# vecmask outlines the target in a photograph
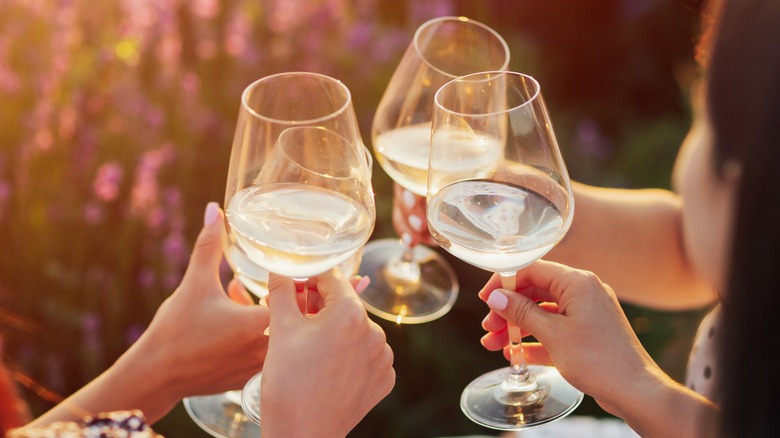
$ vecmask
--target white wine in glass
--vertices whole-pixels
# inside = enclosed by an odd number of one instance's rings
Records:
[[[302,280],[322,273],[348,260],[361,250],[374,230],[375,210],[371,176],[349,91],[340,81],[321,74],[297,72],[268,76],[253,83],[243,93],[230,162],[225,200],[228,235],[231,243],[254,264],[270,272]],[[242,405],[249,418],[260,424],[259,374],[247,383],[242,393]]]
[[[509,54],[508,46],[499,34],[484,24],[464,17],[440,17],[428,21],[420,26],[395,71],[377,108],[372,125],[372,144],[379,164],[396,183],[419,196],[426,196],[428,157],[434,94],[440,86],[457,77],[470,73],[489,70],[503,70],[508,66]],[[399,323],[423,323],[439,318],[448,312],[456,300],[459,288],[458,279],[447,261],[435,251],[422,245],[410,246],[408,240],[380,239],[369,243],[364,250],[360,274],[371,277],[373,281],[360,295],[368,311],[384,319]]]
[[[497,71],[467,75],[447,83],[436,94],[432,128],[427,201],[427,219],[432,236],[445,249],[460,259],[480,268],[500,274],[504,288],[515,290],[515,273],[542,257],[560,241],[569,229],[573,217],[574,203],[569,176],[560,152],[538,82],[531,77],[520,73]],[[545,424],[568,415],[579,405],[584,395],[566,382],[553,366],[526,364],[522,350],[521,333],[517,326],[509,324],[510,366],[484,374],[469,384],[462,394],[461,408],[470,419],[486,427],[501,430],[516,430]]]
[[[187,413],[200,428],[217,438],[260,438],[260,427],[245,414],[242,407],[242,391],[235,390],[216,394],[192,396],[184,399],[183,404]],[[260,305],[265,305],[264,299],[268,293],[268,271],[252,262],[241,249],[230,241],[225,241],[224,255],[235,276],[248,291],[260,300]],[[357,273],[362,257],[362,251],[360,250],[339,265],[340,270],[348,277],[353,276]],[[369,150],[363,145],[363,151],[369,173],[372,168],[373,159]],[[259,394],[255,394],[258,400],[249,403],[255,403],[259,405]],[[259,375],[255,378],[260,379]]]

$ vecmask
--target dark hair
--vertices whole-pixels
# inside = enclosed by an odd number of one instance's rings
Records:
[[[729,162],[738,163],[741,169],[732,237],[728,282],[723,301],[723,341],[720,347],[721,432],[725,437],[762,437],[777,436],[777,401],[780,396],[780,357],[775,350],[780,347],[780,200],[780,2],[773,0],[725,0],[709,62],[708,107],[714,131],[715,164],[721,173]]]

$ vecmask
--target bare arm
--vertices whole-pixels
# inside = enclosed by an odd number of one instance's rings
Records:
[[[506,321],[511,321],[541,341],[555,366],[567,381],[585,393],[591,395],[606,411],[622,418],[643,437],[667,437],[671,436],[700,437],[714,436],[712,428],[717,428],[719,411],[715,404],[675,381],[661,370],[642,346],[627,320],[611,287],[604,283],[593,273],[546,261],[539,261],[518,272],[516,280],[516,292],[502,289],[499,275],[494,275],[479,295],[503,323],[493,317],[481,342],[488,350],[507,350]],[[557,306],[557,311],[544,310],[537,301]]]
[[[263,332],[269,323],[269,310],[261,306],[240,304],[228,298],[219,280],[218,271],[222,256],[223,213],[212,209],[211,220],[200,233],[186,273],[179,288],[161,305],[149,327],[138,341],[119,358],[109,369],[62,402],[25,427],[40,427],[59,421],[70,421],[80,419],[87,415],[113,411],[138,409],[144,413],[149,423],[154,423],[169,412],[184,397],[200,394],[208,394],[241,388],[248,379],[261,369],[268,344]]]
[[[575,183],[575,214],[572,226],[564,239],[543,258],[596,273],[614,288],[621,301],[661,310],[681,310],[699,308],[714,302],[717,298],[711,287],[693,271],[687,259],[681,232],[681,199],[671,191],[658,189],[620,189],[602,188]],[[425,199],[409,192],[396,185],[394,196],[393,223],[399,235],[405,233],[415,242],[433,243],[425,222]]]
[[[574,184],[575,198],[575,216],[571,229],[561,243],[543,258],[594,272],[605,282],[611,285],[621,301],[662,310],[678,310],[698,308],[712,303],[717,299],[713,289],[693,271],[687,259],[681,233],[681,200],[677,195],[667,190],[653,189],[613,189]]]

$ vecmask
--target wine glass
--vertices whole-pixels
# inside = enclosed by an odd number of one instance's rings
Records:
[[[372,144],[378,161],[387,174],[398,184],[423,198],[426,192],[428,155],[434,94],[441,85],[461,75],[488,70],[505,70],[509,61],[509,47],[498,33],[481,23],[464,17],[441,17],[428,21],[420,26],[391,79],[375,113],[372,129]],[[399,323],[423,323],[439,318],[448,312],[456,300],[459,287],[456,275],[446,260],[435,251],[422,245],[411,246],[409,239],[377,239],[366,245],[359,274],[371,277],[374,281],[360,295],[368,311],[381,318]]]
[[[375,209],[371,180],[349,91],[340,81],[321,74],[301,72],[292,72],[268,76],[253,83],[244,91],[231,155],[226,191],[225,210],[229,241],[252,263],[268,271],[304,281],[346,261],[362,248],[370,236],[375,223]],[[247,383],[242,392],[242,405],[247,415],[259,425],[259,374]]]
[[[477,267],[500,274],[504,288],[515,290],[515,272],[543,256],[561,240],[569,228],[573,217],[574,203],[570,180],[557,143],[538,82],[531,77],[520,73],[496,71],[471,74],[446,83],[436,94],[432,126],[427,201],[427,219],[432,236],[449,253]],[[541,425],[566,416],[579,405],[584,395],[565,381],[554,367],[525,364],[519,327],[510,323],[508,329],[510,340],[510,366],[484,374],[469,384],[462,393],[461,408],[470,419],[486,427],[502,430],[514,430]]]
[[[260,438],[260,429],[259,425],[246,416],[241,405],[242,391],[238,390],[233,390],[215,394],[192,396],[183,399],[183,404],[187,413],[199,427],[217,438],[240,438]],[[224,255],[235,276],[247,290],[260,300],[260,305],[266,305],[264,299],[268,293],[268,271],[252,262],[239,248],[228,239],[225,243]],[[362,250],[358,250],[354,255],[338,265],[341,271],[348,277],[353,276],[357,273],[362,257]],[[363,151],[366,162],[366,167],[371,175],[373,160],[371,153],[364,144]]]

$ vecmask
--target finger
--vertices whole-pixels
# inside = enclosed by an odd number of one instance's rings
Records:
[[[554,365],[548,352],[541,343],[535,342],[523,342],[523,349],[524,357],[528,364],[543,365]],[[505,346],[503,350],[504,357],[508,360],[511,360],[511,355],[509,346]]]
[[[227,290],[228,297],[237,303],[242,304],[249,305],[253,305],[254,301],[241,282],[236,278],[235,278],[230,281],[228,285]]]
[[[348,299],[358,300],[357,296],[352,286],[342,273],[338,267],[336,267],[317,276],[318,291],[323,301],[323,307],[326,307],[334,301],[347,298]]]
[[[362,276],[356,275],[351,278],[350,281],[356,293],[359,294],[367,288],[370,283],[370,277],[366,276]]]
[[[543,302],[537,304],[542,309],[549,313],[557,314],[560,313],[560,309],[557,303]]]
[[[204,226],[197,238],[185,276],[185,278],[204,275],[208,276],[209,279],[218,279],[219,269],[222,259],[223,249],[222,240],[224,232],[224,215],[216,202],[210,202],[207,205],[204,215]]]
[[[499,274],[493,274],[488,281],[478,293],[479,298],[485,301],[493,290],[497,289],[502,287],[501,278]]]
[[[552,319],[558,316],[547,312],[542,309],[531,299],[519,293],[502,289],[495,289],[488,297],[486,302],[490,308],[509,322],[517,325],[531,332],[537,333],[543,332],[548,325],[553,323]]]
[[[594,276],[583,271],[560,264],[543,260],[539,260],[526,268],[517,272],[517,282],[518,290],[528,289],[526,295],[532,295],[537,300],[553,302],[558,302],[561,295],[573,282],[578,282]]]
[[[480,343],[484,346],[483,347],[490,351],[497,351],[501,350],[507,346],[509,342],[508,332],[505,329],[504,331],[494,332],[489,332],[480,339]]]
[[[554,365],[548,351],[544,347],[541,343],[535,342],[523,342],[524,355],[528,364],[547,365]]]
[[[278,326],[284,324],[294,324],[302,322],[304,318],[298,303],[297,294],[293,280],[276,274],[271,273],[269,276],[269,287],[268,304],[271,311],[271,326]]]
[[[496,332],[501,330],[505,330],[507,326],[506,320],[498,314],[496,312],[490,311],[487,316],[483,319],[482,324],[483,329],[490,332]]]

